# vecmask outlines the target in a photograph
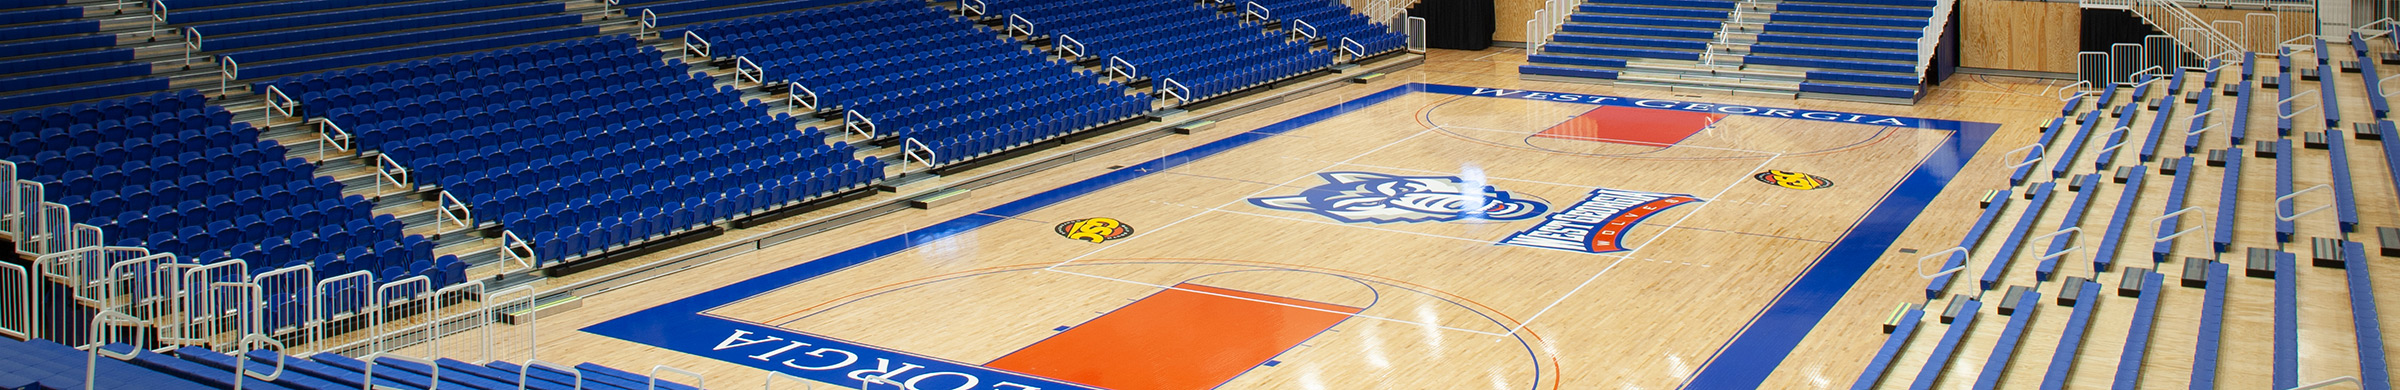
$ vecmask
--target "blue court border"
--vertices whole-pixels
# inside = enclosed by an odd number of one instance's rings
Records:
[[[1807,121],[1873,124],[1951,132],[1939,146],[1810,266],[1701,367],[1683,389],[1757,388],[1924,209],[1999,128],[1998,124],[1804,110],[1724,105],[1664,99],[1640,99],[1599,95],[1498,89],[1413,83],[1399,86],[1253,130],[966,215],[580,329],[586,332],[835,384],[854,383],[864,376],[885,375],[927,389],[1085,389],[1089,387],[703,314],[707,310],[872,261],[988,225],[1414,93],[1425,93],[1716,112],[1742,116],[1765,116]],[[1722,356],[1740,356],[1738,360],[1717,361]],[[769,340],[738,346],[736,334],[739,341]]]

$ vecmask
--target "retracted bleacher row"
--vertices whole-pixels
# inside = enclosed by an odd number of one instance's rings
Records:
[[[1983,388],[2107,386],[2113,388],[2284,388],[2354,381],[2366,388],[2390,388],[2371,270],[2390,266],[2400,247],[2389,215],[2349,212],[2395,201],[2385,197],[2400,181],[2387,169],[2400,161],[2390,123],[2376,107],[2384,66],[2366,61],[2389,45],[2361,43],[2389,37],[2390,33],[2352,37],[2353,51],[2330,45],[2313,53],[2352,51],[2357,66],[2310,59],[2307,50],[2244,55],[2239,63],[2213,59],[2191,67],[2151,69],[2118,83],[2062,91],[2066,108],[2044,130],[2037,144],[2007,154],[2014,180],[1994,191],[1958,249],[1918,256],[1917,273],[1929,279],[1927,300],[1906,302],[1910,307],[1977,307],[2011,319],[2000,334],[1969,333],[1963,343],[1992,348],[1960,348],[1946,337],[1937,343],[1894,335],[1902,355],[1922,358],[1870,364],[1854,388],[1940,388],[1947,381]],[[2044,295],[2074,309],[2064,323],[2031,319]],[[1964,324],[1934,321],[1930,311],[1916,332],[1953,332]],[[1977,287],[1952,286],[1953,272],[1983,268]],[[2057,341],[2060,347],[2038,354],[2018,353],[2024,340]],[[1947,372],[1943,367],[1976,360],[1987,362],[1979,372]],[[2376,158],[2360,148],[2383,148],[2385,164],[2363,165],[2353,158]],[[2060,188],[2077,193],[2064,210],[2049,203]],[[2250,117],[2262,122],[2279,125],[2274,133],[2248,132]],[[2148,240],[2150,256],[2128,256],[2121,253]],[[2359,353],[2309,354],[2311,348],[2356,349]],[[2271,88],[2273,103],[2251,98]],[[2014,228],[1988,225],[2014,218]],[[2049,179],[2027,173],[2048,168]]]

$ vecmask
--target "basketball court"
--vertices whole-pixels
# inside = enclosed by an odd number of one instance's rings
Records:
[[[1377,381],[1401,388],[1590,389],[1599,383],[1565,383],[1571,371],[1664,370],[1687,375],[1719,360],[1741,359],[1761,377],[1787,355],[1999,128],[1993,124],[1677,100],[1410,83],[1370,93],[1271,125],[1208,130],[1238,133],[1191,148],[1108,162],[1108,173],[1030,195],[1012,196],[990,207],[819,258],[779,261],[798,264],[583,328],[585,332],[827,383],[931,389],[1035,388],[1184,389],[1225,388],[1364,388]]]

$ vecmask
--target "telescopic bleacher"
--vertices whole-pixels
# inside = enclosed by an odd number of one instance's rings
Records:
[[[1942,33],[1952,2],[1921,0],[1797,0],[1774,2],[1727,1],[1601,0],[1552,0],[1568,2],[1571,7],[1551,7],[1571,14],[1556,17],[1560,22],[1554,26],[1535,25],[1526,64],[1519,71],[1529,79],[1601,83],[1906,104],[1917,98],[1935,41],[1926,39]]]
[[[2396,187],[2396,155],[2378,81],[2395,65],[2374,63],[2390,33],[2375,33],[2308,49],[2280,48],[2272,55],[2246,53],[2169,66],[2056,98],[2067,104],[2060,120],[2052,121],[2017,174],[2050,166],[2052,179],[2030,178],[1997,190],[1977,224],[2013,217],[2021,222],[2016,230],[1972,228],[1960,243],[1967,256],[1933,256],[1919,261],[1943,264],[1927,290],[1929,299],[1900,309],[1964,306],[2011,318],[2000,333],[1972,332],[1961,341],[1892,335],[1884,341],[1902,343],[1899,361],[1869,365],[1853,388],[1929,388],[1971,384],[1975,388],[2288,388],[2353,381],[2362,388],[2389,388],[2391,382],[2371,272],[2394,265],[2390,256],[2400,254],[2400,235],[2388,213],[2358,213],[2356,209]],[[2062,213],[2043,196],[2021,200],[2006,193],[2047,195],[2057,187],[2073,187],[2076,201]],[[2041,296],[2058,297],[2056,305],[2073,308],[2067,321],[2033,318]],[[1970,324],[1926,320],[1914,332],[1950,332]],[[1955,286],[1950,274],[1976,268],[1986,269],[1979,283]],[[2042,353],[2020,353],[2028,340],[2061,343]],[[1977,359],[1987,362],[1981,371],[1935,370]],[[2064,219],[2058,230],[2030,230],[2023,224]],[[2276,133],[2245,131],[2252,126],[2277,125]],[[2102,138],[2064,125],[2106,131]],[[2251,95],[2273,91],[2274,103]],[[2108,214],[2104,217],[2077,218],[2080,213]]]
[[[357,388],[371,366],[376,383],[404,387],[514,388],[523,374],[528,388],[597,388],[645,389],[649,377],[589,364],[558,370],[496,361],[415,360],[455,356],[435,342],[486,327],[529,326],[539,295],[524,282],[754,224],[894,189],[895,178],[945,175],[1167,115],[1156,108],[1220,101],[1405,48],[1410,39],[1330,1],[1275,1],[1293,14],[1274,18],[1166,0],[1126,5],[1148,9],[1184,7],[1182,28],[1153,31],[1090,14],[1057,13],[1054,28],[1088,30],[1100,44],[1075,49],[1143,65],[1137,81],[1074,57],[1051,57],[1061,46],[991,27],[1000,15],[969,15],[950,6],[907,1],[739,0],[632,1],[448,0],[335,1],[163,0],[118,11],[95,4],[0,2],[0,29],[72,24],[85,28],[1,43],[45,54],[1,59],[0,92],[8,136],[0,146],[0,182],[24,183],[0,190],[5,238],[27,261],[0,265],[0,290],[31,289],[40,295],[0,294],[0,300],[40,306],[33,318],[0,314],[0,336],[33,340],[0,349],[57,341],[93,348],[115,340],[152,352],[101,359],[101,371],[146,370],[168,375],[126,374],[122,388],[228,387],[238,377],[231,353],[278,342],[305,348],[288,356],[292,375],[246,383],[257,388]],[[62,378],[7,371],[6,387],[80,387]],[[720,41],[694,52],[685,40],[704,36]],[[154,327],[154,334],[85,330]],[[275,360],[273,352],[252,351],[251,364]],[[210,320],[203,310],[256,322]],[[182,301],[172,306],[136,304],[157,299]],[[1146,85],[1171,79],[1175,92]]]

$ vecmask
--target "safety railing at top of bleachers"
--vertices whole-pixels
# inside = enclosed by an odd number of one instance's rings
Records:
[[[1428,49],[1427,20],[1421,17],[1411,17],[1405,10],[1396,8],[1393,13],[1396,17],[1395,21],[1401,23],[1398,28],[1408,37],[1407,50],[1416,53],[1426,53]]]
[[[915,138],[911,137],[904,139],[903,146],[903,154],[904,162],[913,162],[919,164],[923,167],[928,168],[935,166],[938,161],[938,155],[928,146]]]
[[[376,310],[378,317],[374,331],[375,338],[370,354],[378,354],[392,352],[407,344],[395,338],[395,334],[405,336],[410,333],[429,334],[417,328],[430,325],[435,321],[411,321],[405,324],[391,319],[421,312],[430,305],[433,288],[430,278],[423,275],[415,275],[384,283],[373,290],[377,299],[374,303],[384,309]]]
[[[317,161],[325,160],[325,147],[330,147],[343,152],[352,152],[356,145],[352,145],[353,135],[327,118],[316,118],[312,120],[318,125],[320,143],[322,147],[318,148]]]
[[[982,0],[960,0],[958,6],[959,16],[975,16],[979,17],[987,15],[988,5]]]
[[[686,30],[681,43],[683,52],[682,57],[687,59],[693,58],[695,53],[697,57],[705,60],[714,58],[711,54],[713,45],[708,41],[690,30]]]
[[[1292,35],[1296,35],[1301,37],[1307,41],[1315,41],[1319,36],[1319,32],[1316,27],[1300,19],[1292,19],[1293,25],[1289,30]]]
[[[261,94],[265,105],[268,109],[266,113],[269,120],[275,119],[277,114],[285,118],[293,118],[298,116],[298,102],[282,91],[275,85],[267,85],[265,92]]]
[[[501,247],[499,252],[503,260],[519,264],[524,268],[538,267],[540,259],[535,256],[537,254],[533,249],[530,242],[517,235],[512,231],[503,230],[501,237]]]
[[[245,261],[222,261],[185,269],[175,283],[183,299],[173,300],[180,305],[173,315],[159,317],[155,326],[159,331],[160,348],[179,345],[198,346],[220,351],[230,351],[239,334],[252,330],[241,306],[233,297],[247,292],[243,286],[218,283],[246,281],[251,274]]]
[[[1918,53],[1915,69],[1916,74],[1923,75],[1928,68],[1932,66],[1934,56],[1949,26],[1950,15],[1957,4],[1957,0],[1938,0],[1925,28],[1921,33],[1916,46]]]
[[[743,81],[747,81],[753,86],[763,87],[765,79],[764,69],[745,57],[746,56],[734,56],[735,61],[734,72],[735,79],[734,86],[738,88],[741,87]]]
[[[1187,87],[1171,78],[1161,78],[1161,82],[1166,88],[1160,88],[1160,92],[1168,96],[1176,99],[1174,106],[1181,106],[1189,103],[1197,97],[1193,96],[1191,90]]]
[[[16,166],[13,161],[0,159],[0,232],[6,232],[14,241],[23,241],[24,230],[20,225],[21,217],[25,213],[19,208],[23,205],[18,202]],[[5,248],[13,251],[19,248]]]
[[[1014,14],[1009,14],[1006,18],[1006,32],[1012,37],[1021,37],[1030,38],[1035,35],[1035,25],[1029,20],[1024,18],[1020,15]]]
[[[1121,76],[1128,81],[1135,80],[1138,76],[1138,69],[1131,63],[1117,56],[1109,56],[1105,69],[1111,76]]]
[[[1056,38],[1056,42],[1053,46],[1058,50],[1058,54],[1065,58],[1079,60],[1083,58],[1089,53],[1087,47],[1078,40],[1066,34],[1059,34]]]
[[[653,10],[646,8],[641,10],[638,23],[641,28],[638,35],[642,37],[651,37],[655,36],[658,25],[658,16]]]
[[[438,192],[438,199],[440,212],[436,215],[444,222],[452,222],[463,228],[472,227],[475,219],[470,208],[445,189]]]
[[[21,339],[37,338],[39,322],[34,319],[36,313],[33,308],[41,301],[34,298],[35,284],[31,274],[24,266],[11,262],[0,262],[0,335]]]
[[[820,111],[820,98],[814,91],[794,82],[786,82],[788,103],[790,107],[791,114],[796,116],[802,112],[800,108],[805,107],[808,112]]]
[[[845,111],[845,119],[843,125],[844,129],[849,133],[856,134],[866,139],[872,139],[876,137],[877,131],[877,127],[870,117],[855,110]]]

